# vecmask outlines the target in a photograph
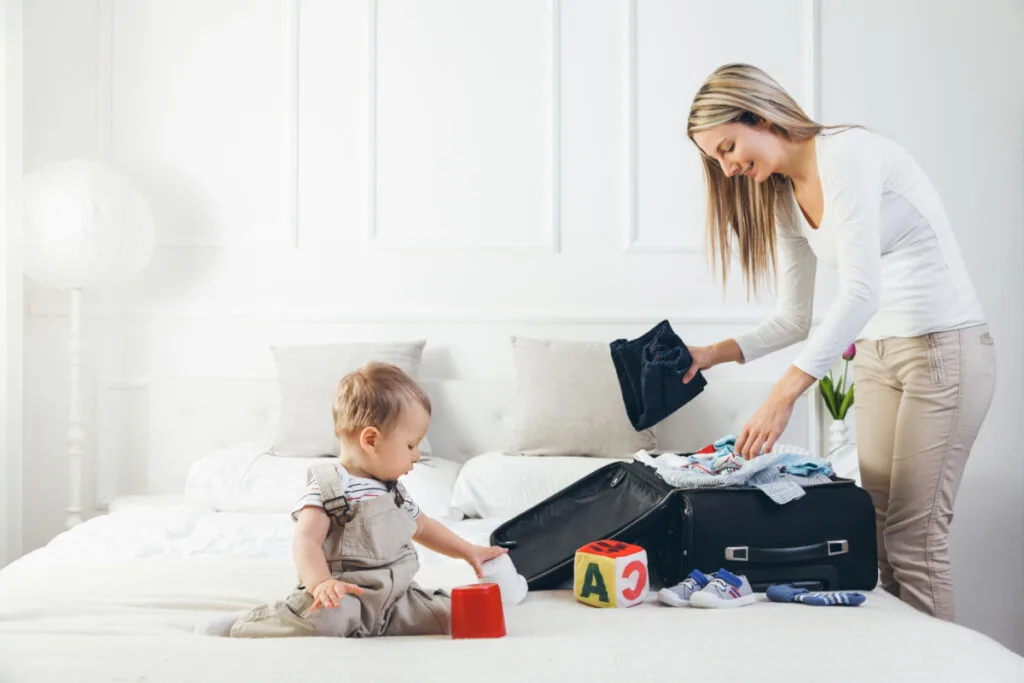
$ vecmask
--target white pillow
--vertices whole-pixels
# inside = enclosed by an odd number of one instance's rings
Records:
[[[415,464],[413,470],[399,479],[411,497],[425,514],[434,519],[460,518],[461,514],[452,515],[451,504],[455,483],[462,464],[447,459],[422,455],[421,448],[421,460]]]
[[[397,366],[417,380],[425,339],[405,342],[381,343],[346,343],[271,347],[277,369],[281,398],[281,410],[278,432],[271,450],[275,455],[289,457],[334,456],[338,455],[338,440],[334,433],[332,408],[337,386],[342,377],[369,361],[387,362]]]
[[[272,456],[265,443],[243,442],[208,454],[195,461],[190,468],[185,485],[185,495],[191,501],[207,505],[221,511],[240,512],[289,512],[306,487],[306,471],[310,465],[324,462],[319,458],[284,458]]]
[[[493,517],[508,518],[518,514],[542,501],[599,468],[620,460],[603,458],[563,456],[533,457],[500,452],[489,452],[471,458],[462,467],[455,482],[451,503],[452,508],[469,517],[489,518]]]
[[[221,511],[257,513],[289,513],[306,488],[308,468],[324,462],[323,458],[274,456],[263,443],[246,442],[213,452],[197,460],[190,469],[185,486],[185,497],[193,503],[206,505]],[[400,479],[411,497],[428,516],[442,518],[448,513],[455,481],[460,465],[448,460],[424,455],[411,472]]]
[[[629,421],[608,343],[582,342],[524,338],[512,336],[512,344],[516,379],[513,406],[514,425],[510,450],[530,455],[591,456],[609,458],[626,458],[640,450],[655,450],[656,440],[651,429],[636,431]]]

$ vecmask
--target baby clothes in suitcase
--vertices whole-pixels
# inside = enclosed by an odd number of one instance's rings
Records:
[[[747,577],[753,589],[762,592],[772,583],[788,583],[814,590],[872,590],[878,582],[874,511],[869,495],[851,480],[836,478],[826,484],[808,487],[803,497],[780,506],[757,488],[731,487],[701,489],[673,488],[643,463],[634,461],[608,464],[499,526],[491,535],[491,544],[508,548],[512,560],[532,591],[570,586],[572,581],[575,550],[598,539],[614,539],[638,545],[646,549],[651,587],[674,586],[695,568],[709,573],[723,567]]]

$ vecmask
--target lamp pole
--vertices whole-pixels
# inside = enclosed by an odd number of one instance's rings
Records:
[[[82,339],[81,328],[83,289],[92,286],[108,286],[125,282],[139,274],[152,256],[155,241],[153,219],[144,198],[127,177],[106,165],[83,159],[74,159],[50,164],[25,175],[22,187],[25,274],[44,285],[70,291],[69,329],[70,387],[67,440],[68,470],[69,475],[65,527],[70,529],[83,521],[82,497],[82,477],[85,434],[81,410]]]

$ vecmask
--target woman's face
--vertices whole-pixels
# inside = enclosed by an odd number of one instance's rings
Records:
[[[720,125],[710,129],[696,133],[692,138],[707,157],[717,160],[726,176],[743,175],[751,177],[759,184],[777,172],[784,153],[782,142],[779,137],[772,133],[764,123],[753,126],[742,123],[733,122]]]

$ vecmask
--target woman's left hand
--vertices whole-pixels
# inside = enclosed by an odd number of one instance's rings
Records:
[[[773,392],[765,402],[745,425],[735,444],[735,452],[741,455],[745,460],[749,460],[760,455],[771,451],[779,437],[785,429],[791,417],[793,408],[793,402]]]

